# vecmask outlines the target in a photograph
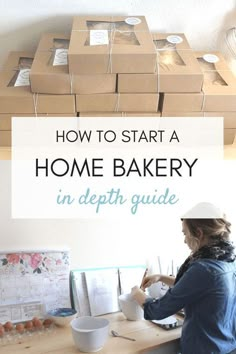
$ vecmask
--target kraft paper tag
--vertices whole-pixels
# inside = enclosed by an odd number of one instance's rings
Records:
[[[15,82],[14,86],[30,86],[30,79],[29,77],[30,69],[21,69],[19,72],[19,73]]]
[[[90,44],[91,46],[100,45],[108,45],[109,43],[108,31],[106,30],[90,30]]]
[[[68,65],[68,49],[56,49],[55,52],[55,54],[53,62],[53,66],[64,65]]]

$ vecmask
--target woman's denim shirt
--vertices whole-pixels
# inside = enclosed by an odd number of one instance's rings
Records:
[[[146,320],[159,320],[174,314],[178,311],[184,308],[185,312],[185,318],[182,331],[181,342],[182,354],[225,354],[230,352],[236,348],[236,261],[232,262],[228,262],[206,259],[200,259],[192,262],[188,269],[174,286],[160,299],[146,299],[144,306],[144,315]]]

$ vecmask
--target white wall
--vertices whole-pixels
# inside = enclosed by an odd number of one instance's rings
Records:
[[[11,161],[0,161],[0,251],[43,249],[54,249],[69,248],[71,252],[71,268],[82,267],[96,267],[135,264],[142,264],[150,260],[157,259],[157,255],[168,260],[174,258],[179,265],[190,252],[183,241],[182,226],[178,216],[169,220],[168,215],[163,219],[158,218],[158,211],[156,220],[147,219],[140,217],[140,222],[128,220],[82,220],[66,219],[62,220],[24,219],[11,219]],[[229,177],[229,183],[225,179],[223,186],[214,185],[215,197],[211,200],[219,205],[223,205],[228,218],[233,224],[233,232],[235,229],[236,218],[235,207],[235,199],[232,199],[232,187],[236,170],[235,161],[229,161],[225,166],[226,173]],[[22,180],[22,188],[27,188]],[[217,194],[218,189],[223,191]],[[234,242],[236,237],[234,232]]]
[[[135,222],[118,220],[114,221],[104,220],[49,220],[11,219],[11,165],[9,161],[0,161],[0,251],[43,249],[54,249],[69,248],[71,251],[71,258],[72,268],[79,267],[89,267],[122,265],[135,264],[144,264],[148,258],[159,255],[166,255],[168,258],[174,256],[182,261],[189,252],[186,246],[183,242],[183,237],[181,231],[181,222],[175,219],[170,225],[167,220],[153,220],[152,222],[143,220],[139,223]],[[27,188],[23,182],[21,188]]]
[[[220,47],[221,38],[225,30],[236,25],[236,0],[230,0],[225,1],[219,0],[121,0],[118,1],[106,0],[22,0],[0,0],[0,68],[9,51],[18,50],[35,50],[41,33],[48,31],[64,31],[69,32],[71,29],[72,18],[74,15],[93,14],[106,14],[145,15],[151,31],[174,32],[185,32],[193,48],[199,50],[203,49],[210,50],[216,49]]]

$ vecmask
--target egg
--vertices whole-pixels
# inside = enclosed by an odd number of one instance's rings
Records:
[[[4,335],[5,331],[4,327],[2,326],[4,325],[0,325],[0,337],[2,337]]]
[[[24,328],[25,326],[25,329],[29,330],[33,330],[33,326],[34,328],[33,323],[32,321],[28,321],[26,322]]]
[[[42,326],[42,321],[40,319],[36,318],[34,318],[32,322],[33,322],[33,324],[36,329],[40,329]]]
[[[45,319],[43,322],[44,327],[47,328],[51,326],[53,322],[51,322],[53,321],[49,319]]]
[[[5,331],[8,332],[12,331],[14,327],[12,323],[9,321],[5,323],[4,326]]]
[[[19,323],[17,324],[16,325],[16,331],[19,333],[23,333],[25,328],[23,323]]]

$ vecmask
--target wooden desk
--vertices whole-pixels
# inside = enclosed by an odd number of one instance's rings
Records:
[[[229,145],[225,145],[224,148],[224,159],[231,160],[236,160],[236,142],[233,143],[235,144]]]
[[[122,313],[100,316],[106,318],[110,321],[110,330],[112,329],[122,334],[136,339],[135,342],[109,335],[109,337],[103,349],[97,352],[101,354],[137,354],[157,346],[162,343],[179,338],[181,333],[181,328],[177,328],[169,331],[164,330],[152,323],[144,320],[138,321],[127,321]],[[70,327],[62,328],[57,327],[52,333],[40,336],[36,334],[30,339],[25,340],[21,343],[8,344],[0,346],[0,353],[3,354],[76,354],[81,353],[74,345]]]
[[[0,147],[0,160],[11,160],[11,148],[9,147]]]

